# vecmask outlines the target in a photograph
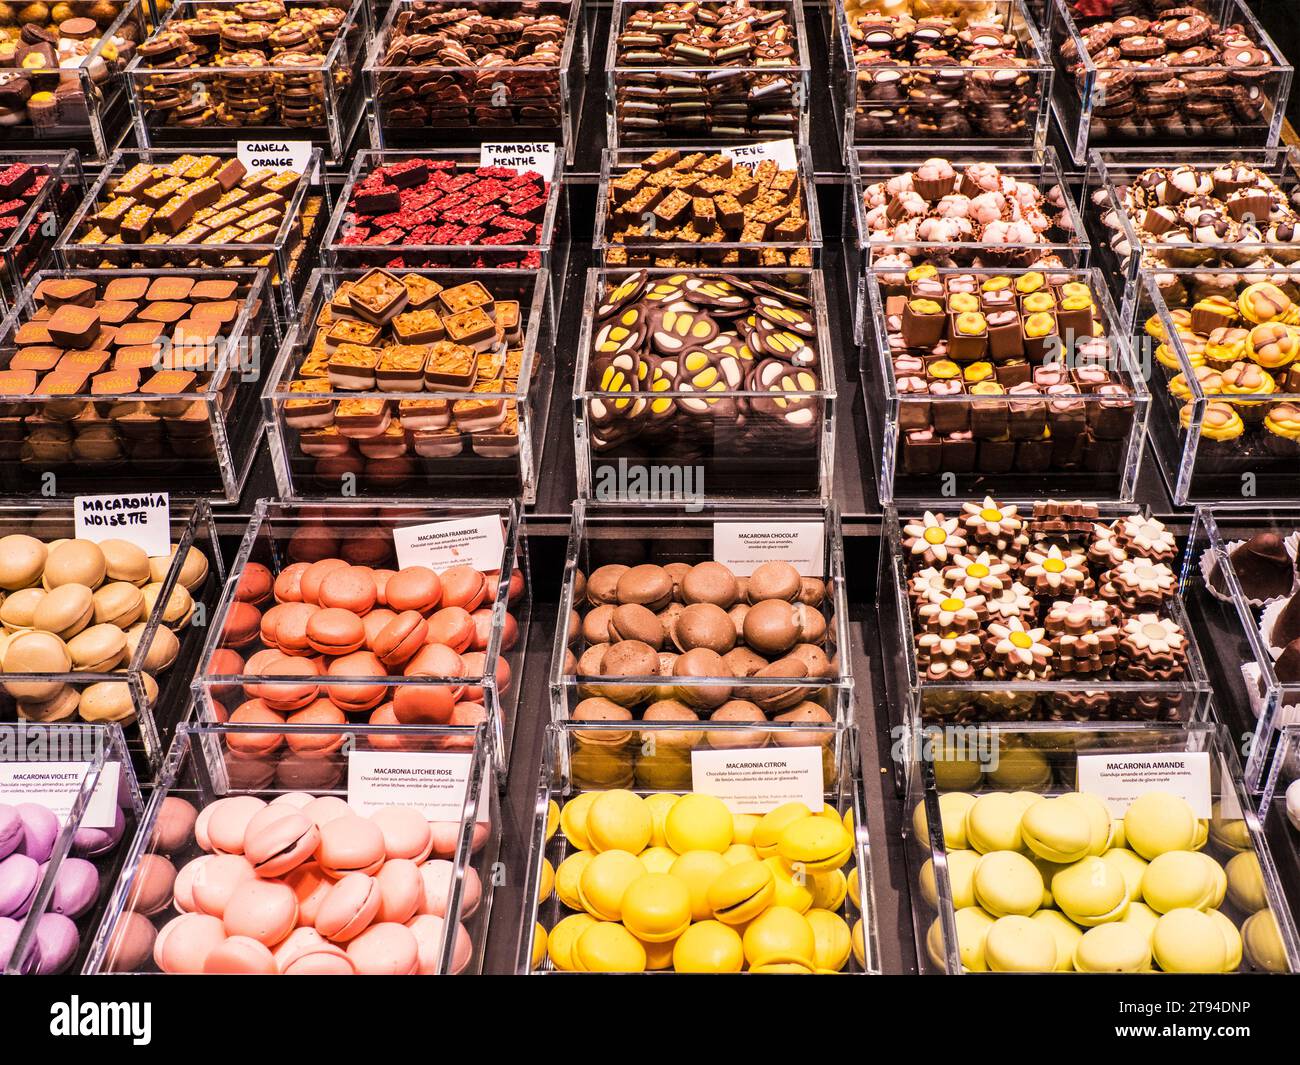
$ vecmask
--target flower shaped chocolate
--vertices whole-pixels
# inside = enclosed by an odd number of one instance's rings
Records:
[[[1018,515],[1018,507],[1014,505],[1002,506],[986,495],[982,503],[978,504],[970,502],[963,504],[963,525],[973,540],[978,542],[991,543],[1014,537],[1022,528],[1023,522]]]
[[[920,522],[912,522],[905,525],[903,546],[915,562],[932,565],[936,562],[944,562],[966,546],[966,539],[958,530],[958,518],[949,518],[926,511]]]
[[[983,653],[978,635],[974,633],[965,633],[950,635],[928,632],[917,637],[917,649],[918,665],[925,670],[926,679],[933,681],[954,680],[970,680],[983,663]]]
[[[1128,619],[1124,624],[1122,648],[1127,655],[1136,660],[1181,660],[1186,654],[1187,640],[1181,628],[1171,620],[1148,612]]]
[[[960,586],[943,590],[931,590],[917,609],[917,613],[924,627],[932,631],[944,633],[956,633],[969,631],[977,627],[985,610],[985,596],[975,593],[970,593]]]
[[[1133,609],[1143,607],[1155,609],[1176,594],[1177,580],[1173,571],[1167,565],[1144,558],[1127,558],[1106,575],[1100,594],[1104,597]]]
[[[1174,536],[1163,523],[1157,519],[1131,516],[1119,520],[1115,526],[1116,537],[1130,555],[1135,555],[1155,561],[1169,561],[1177,557],[1177,545]]]
[[[941,571],[932,566],[928,566],[913,575],[909,582],[909,594],[914,600],[919,601],[927,599],[930,591],[945,591],[950,587],[950,583]]]
[[[1060,594],[1073,594],[1086,588],[1091,582],[1086,557],[1072,552],[1063,552],[1058,545],[1054,544],[1044,550],[1029,550],[1026,555],[1027,563],[1023,575],[1028,586],[1038,594],[1049,592]]]
[[[1037,602],[1027,587],[1018,581],[1014,581],[997,592],[987,597],[986,607],[989,619],[1007,621],[1013,618],[1030,619],[1037,615]]]
[[[1114,623],[1116,608],[1102,600],[1079,595],[1072,600],[1059,600],[1053,603],[1044,623],[1057,658],[1054,664],[1059,673],[1095,674],[1114,665],[1121,632]]]
[[[1006,624],[994,623],[987,628],[993,643],[993,654],[1007,671],[1012,673],[1041,675],[1048,669],[1054,651],[1044,640],[1045,630],[1041,628],[1026,629],[1020,619],[1012,619]]]
[[[953,564],[943,571],[943,577],[954,587],[959,587],[970,593],[977,592],[986,596],[1000,591],[1009,581],[1010,564],[981,551],[977,556],[959,555],[953,559]]]

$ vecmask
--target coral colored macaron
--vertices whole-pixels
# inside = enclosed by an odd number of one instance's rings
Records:
[[[434,610],[441,600],[442,586],[438,575],[431,569],[421,566],[413,566],[400,570],[387,579],[385,587],[385,600],[388,607],[396,611],[413,610],[426,614]]]
[[[275,579],[272,592],[277,603],[296,602],[302,602],[300,583],[303,575],[309,567],[309,563],[298,562],[285,567]]]
[[[443,644],[460,654],[467,650],[473,638],[475,630],[473,619],[469,612],[460,607],[454,606],[438,610],[429,619],[428,642],[432,644]]]
[[[259,637],[263,615],[255,605],[244,601],[236,601],[230,605],[223,627],[222,642],[226,647],[241,648],[247,646]]]
[[[245,936],[232,936],[217,946],[208,954],[204,964],[203,973],[211,975],[276,975],[278,971],[275,959],[270,949],[258,940]]]
[[[300,813],[290,813],[246,833],[244,853],[260,877],[280,877],[311,858],[320,843],[320,830],[310,819]]]
[[[442,585],[442,605],[459,607],[469,612],[478,608],[487,597],[488,583],[483,573],[465,564],[449,568],[441,573],[440,578]]]
[[[318,852],[318,860],[322,869],[329,875],[341,877],[351,872],[375,873],[384,862],[386,853],[383,834],[378,826],[371,821],[353,814],[329,822],[321,827],[321,840]]]
[[[256,605],[262,603],[272,595],[274,579],[269,568],[260,563],[250,562],[246,565],[236,588],[235,595],[236,601]]]
[[[423,861],[428,855],[432,846],[432,839],[430,825],[423,812],[413,806],[388,806],[375,811],[368,819],[380,829],[383,838],[387,859],[408,859],[418,863]]]
[[[299,586],[303,602],[318,606],[319,600],[320,588],[326,576],[333,570],[348,567],[348,563],[341,559],[332,557],[322,559],[313,563],[302,575]]]
[[[396,615],[380,630],[371,643],[372,650],[387,667],[395,668],[410,660],[425,644],[428,632],[428,624],[422,614],[414,610],[408,610]]]
[[[330,569],[321,582],[318,591],[318,601],[322,607],[346,609],[360,616],[368,612],[376,605],[378,592],[371,571],[364,566],[350,566]]]
[[[419,953],[418,944],[413,933],[403,925],[392,923],[379,923],[372,926],[348,944],[347,953],[360,975],[414,975],[419,969]]]
[[[227,903],[222,918],[226,933],[231,936],[248,936],[270,948],[287,937],[297,924],[297,901],[293,890],[281,881],[254,879],[241,882]]]
[[[344,943],[358,936],[375,921],[383,902],[382,887],[376,877],[360,873],[350,873],[335,882],[323,899],[316,914],[315,927],[320,934],[337,943]]]
[[[323,607],[315,612],[308,621],[306,628],[306,638],[312,649],[322,654],[336,656],[349,654],[362,648],[366,642],[365,628],[359,615],[351,610],[338,607]]]

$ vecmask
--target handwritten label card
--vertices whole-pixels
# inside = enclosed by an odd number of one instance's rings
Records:
[[[75,537],[97,543],[112,539],[121,539],[137,545],[151,557],[168,555],[171,544],[169,493],[145,493],[137,495],[103,495],[75,497]]]

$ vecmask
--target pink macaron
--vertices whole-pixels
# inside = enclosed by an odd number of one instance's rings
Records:
[[[194,910],[221,919],[230,900],[241,885],[257,879],[251,863],[242,855],[217,854],[212,856],[197,869],[189,886],[189,897],[193,899]],[[179,899],[180,889],[178,884],[177,895]]]
[[[269,947],[283,940],[297,926],[297,897],[288,885],[279,881],[254,879],[241,882],[227,902],[222,918],[227,934],[231,936],[247,936]]]
[[[360,934],[375,921],[383,902],[382,888],[377,878],[361,873],[351,873],[335,882],[322,902],[316,915],[315,928],[320,934],[337,943],[344,943]]]
[[[204,964],[203,973],[210,975],[275,975],[279,972],[274,957],[268,947],[254,938],[240,935],[228,938],[209,953]]]
[[[405,926],[389,922],[372,925],[348,944],[347,953],[358,973],[362,975],[413,975],[419,970],[419,948],[414,934]]]
[[[418,808],[401,806],[388,806],[375,811],[368,819],[379,828],[383,838],[386,856],[389,860],[398,858],[409,859],[417,864],[425,860],[433,847],[429,821]]]
[[[168,796],[161,802],[153,827],[151,839],[151,847],[164,853],[171,854],[183,848],[193,837],[198,812],[192,803],[180,797]]]
[[[355,969],[343,950],[320,935],[313,927],[299,927],[274,949],[273,955],[280,972],[286,975],[354,975]]]
[[[429,914],[420,914],[408,922],[407,926],[416,937],[419,955],[419,974],[424,975],[440,975],[442,971],[440,967],[444,943],[445,920],[441,917]],[[471,944],[468,934],[462,925],[457,923],[452,957],[449,968],[450,974],[459,974],[468,966],[471,956]]]
[[[298,904],[298,926],[314,926],[319,910],[335,881],[324,873],[316,862],[310,861],[298,866],[285,876],[285,883],[294,891]]]
[[[175,887],[178,876],[176,868],[167,857],[154,853],[147,853],[141,856],[127,900],[127,908],[146,916],[161,912],[171,903],[175,895]],[[193,909],[191,905],[177,909]],[[192,904],[192,894],[187,898]]]
[[[208,956],[227,939],[223,922],[214,916],[197,913],[187,913],[177,917],[162,927],[155,940],[153,950],[155,963],[159,969],[168,974],[198,974],[203,972]]]
[[[339,878],[349,873],[358,872],[373,875],[383,863],[386,855],[384,837],[379,827],[371,821],[353,814],[330,821],[321,827],[321,838],[317,856],[321,868],[329,875]]]
[[[321,831],[312,820],[298,812],[289,812],[286,816],[275,819],[246,834],[244,852],[259,876],[265,878],[282,876],[312,857],[320,843]]]
[[[381,893],[381,903],[377,920],[384,922],[405,923],[417,914],[423,899],[423,882],[419,872],[419,866],[413,861],[406,859],[391,859],[384,864],[375,877]]]
[[[219,799],[204,811],[209,814],[206,824],[206,833],[214,852],[228,854],[242,854],[244,837],[248,824],[254,815],[267,805],[265,801],[253,795],[236,795]]]

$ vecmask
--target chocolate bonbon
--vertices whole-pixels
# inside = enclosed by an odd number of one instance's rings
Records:
[[[867,184],[863,190],[863,239],[871,245],[874,267],[910,267],[919,264],[983,266],[1063,265],[1058,249],[1035,246],[1070,242],[1074,236],[1074,224],[1061,185],[1044,186],[988,161],[959,165],[942,157],[931,157],[915,167]]]
[[[375,269],[337,282],[331,297],[322,301],[302,346],[301,359],[281,396],[280,416],[303,455],[317,459],[317,474],[331,481],[353,466],[363,479],[391,480],[405,464],[461,456],[508,457],[519,452],[519,396],[528,393],[523,346],[530,310],[520,305],[518,285],[507,290],[492,279]],[[351,399],[352,393],[388,392],[388,398]]]
[[[460,164],[448,159],[388,156],[360,175],[347,192],[347,209],[340,229],[333,237],[334,249],[342,264],[360,258],[373,262],[378,257],[389,267],[443,265],[537,267],[541,260],[539,251],[511,252],[512,245],[536,246],[543,241],[543,224],[552,190],[552,179],[535,171],[517,172],[511,169]],[[419,246],[448,246],[444,252],[422,252]]]
[[[1079,91],[1093,94],[1088,136],[1137,143],[1148,137],[1186,138],[1198,143],[1246,139],[1249,131],[1267,127],[1278,70],[1272,50],[1242,21],[1229,21],[1236,12],[1230,5],[1214,14],[1197,4],[1172,6],[1157,2],[1127,4],[1122,13],[1075,6],[1073,32],[1059,40],[1065,75],[1072,77]]]
[[[1190,698],[1178,689],[1189,676],[1195,647],[1175,615],[1177,546],[1171,532],[1159,520],[1133,515],[1103,522],[1095,505],[1042,503],[1027,511],[986,498],[949,515],[930,511],[902,521],[899,549],[908,575],[906,592],[919,683],[943,686],[932,699],[923,697],[922,712],[928,718],[1045,720],[1178,719],[1188,711]],[[1045,684],[1042,691],[962,691],[962,684],[1000,680]],[[1147,682],[1151,690],[1109,693],[1103,686],[1110,680]]]
[[[593,450],[601,453],[630,448],[649,454],[709,453],[724,456],[772,448],[808,449],[822,422],[822,356],[816,314],[807,284],[783,285],[784,277],[770,282],[755,275],[692,272],[670,273],[640,271],[607,280],[597,293],[588,364],[588,412]]]
[[[657,3],[644,7],[625,4],[623,20],[615,39],[613,90],[614,122],[623,143],[660,143],[678,137],[699,136],[707,140],[779,135],[797,136],[805,89],[797,27],[790,5],[776,3]]]
[[[1008,9],[972,8],[918,15],[900,11],[866,11],[847,15],[850,61],[856,69],[853,127],[857,140],[877,140],[899,135],[914,138],[937,138],[940,144],[973,136],[1006,139],[1023,136],[1040,121],[1042,93],[1049,77],[1046,65],[1032,49],[1022,21],[1008,22]]]
[[[479,129],[558,128],[563,119],[561,68],[569,26],[566,5],[495,4],[488,10],[418,0],[401,6],[383,43],[375,72],[377,102],[383,125],[394,128]]]
[[[346,7],[327,2],[286,4],[276,0],[252,0],[219,7],[179,7],[137,50],[137,64],[129,75],[132,89],[151,123],[186,128],[223,127],[282,127],[308,129],[325,124],[327,100],[335,100],[355,76],[337,46],[340,33],[352,28]]]
[[[665,148],[645,156],[639,163],[612,171],[608,180],[605,223],[606,261],[608,265],[667,266],[702,264],[729,266],[812,266],[810,204],[805,202],[801,170],[784,168],[772,158],[754,164],[736,161],[726,154]]]
[[[886,364],[899,398],[899,470],[906,475],[1071,471],[1114,474],[1122,469],[1135,419],[1134,391],[1118,338],[1108,335],[1100,301],[1086,275],[1031,271],[1017,275],[941,272],[932,266],[917,266],[898,278],[884,275]]]

